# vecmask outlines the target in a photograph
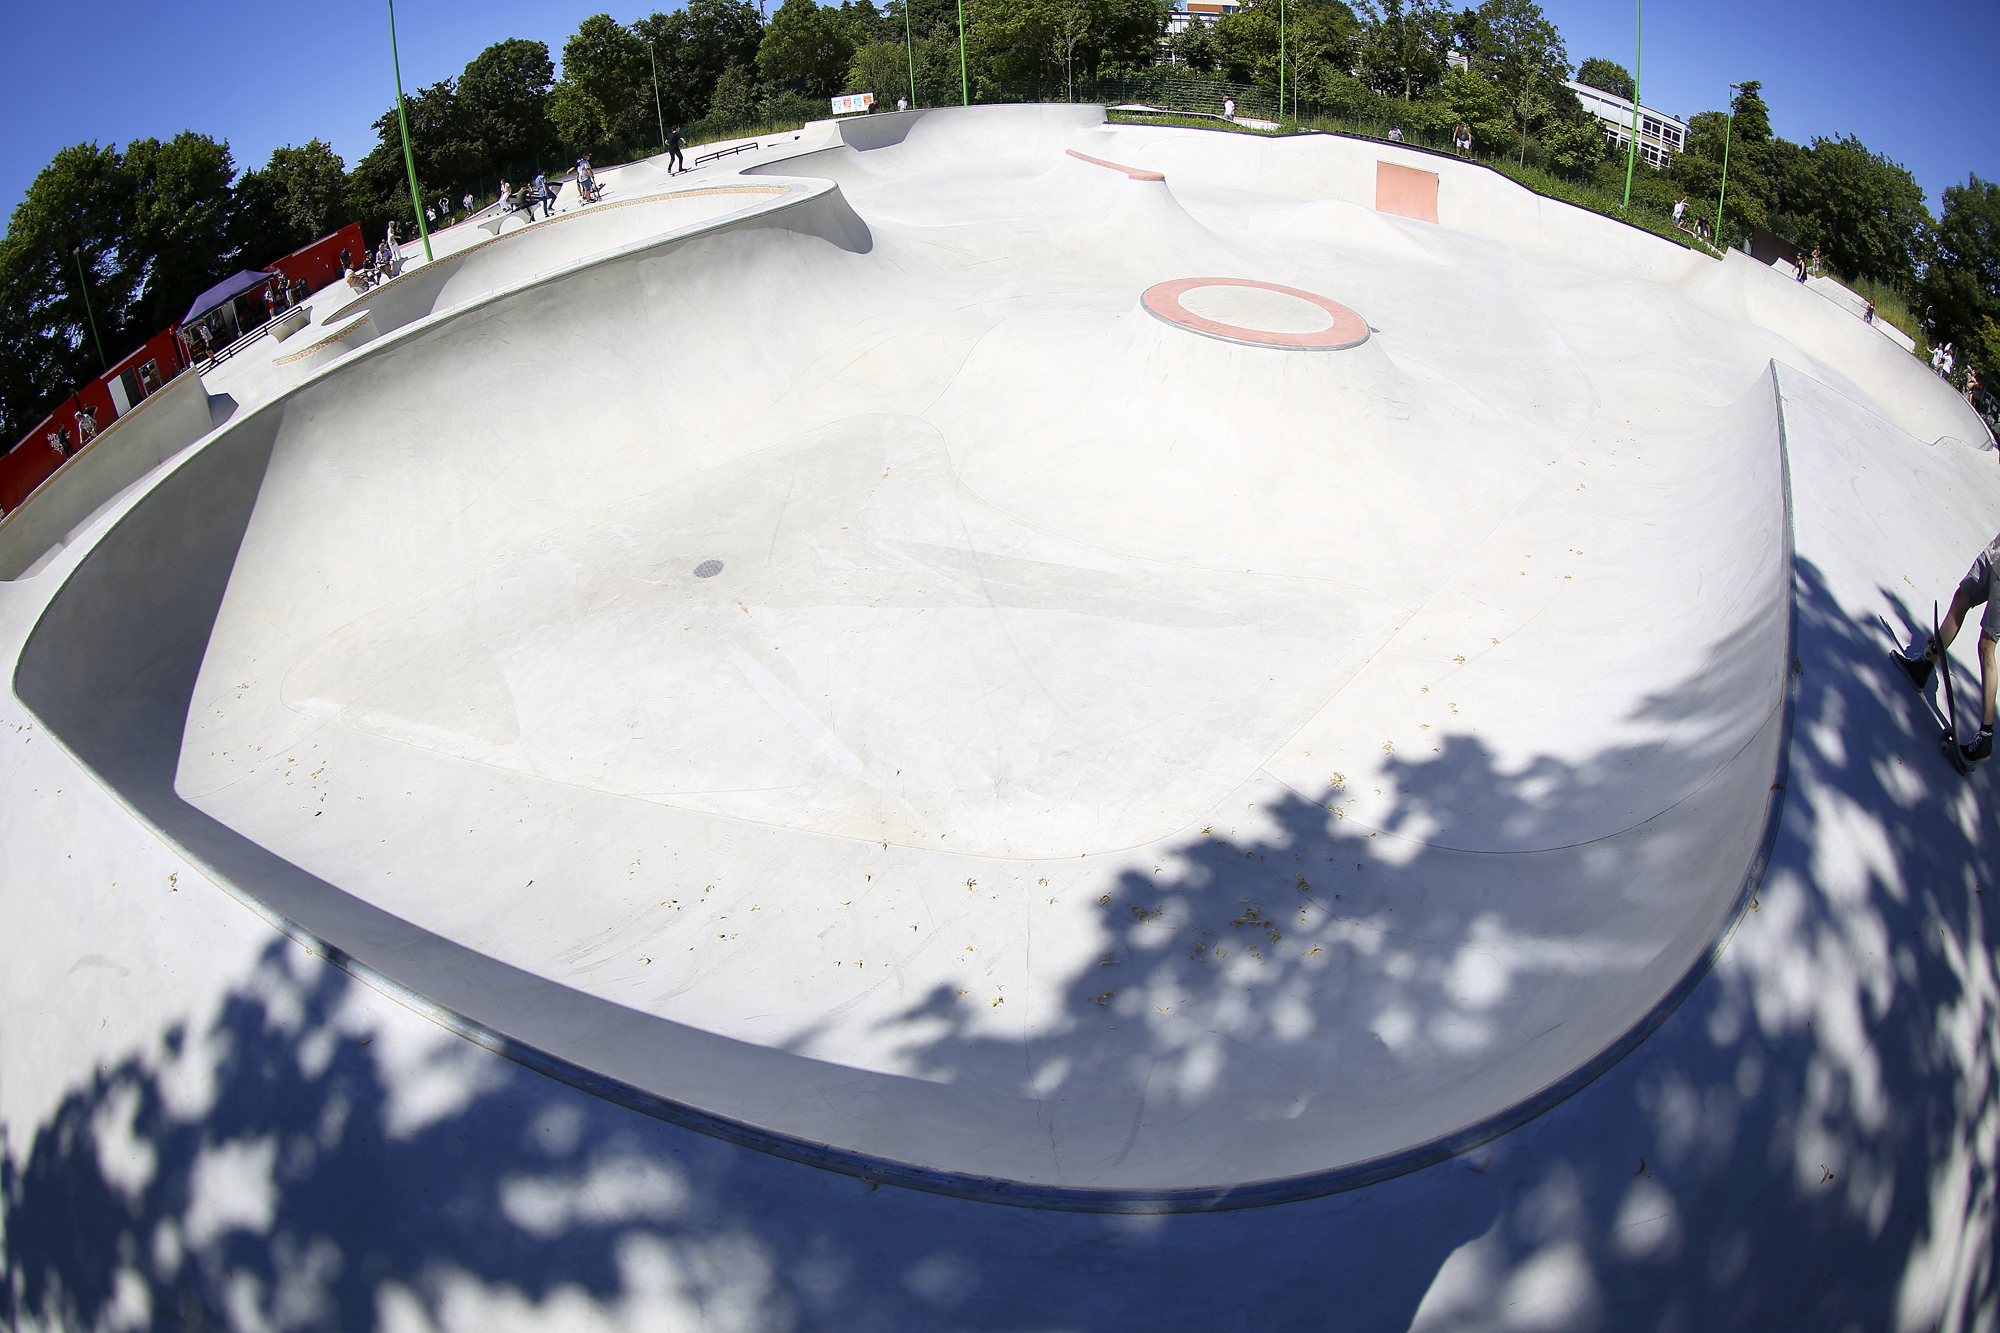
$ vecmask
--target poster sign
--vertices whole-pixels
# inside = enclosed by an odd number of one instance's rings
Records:
[[[833,114],[837,116],[847,114],[868,112],[875,99],[875,95],[871,92],[865,93],[837,96],[830,99]]]

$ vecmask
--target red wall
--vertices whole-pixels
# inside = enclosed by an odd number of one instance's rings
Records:
[[[94,406],[100,431],[110,426],[118,415],[108,382],[150,361],[156,361],[162,385],[173,378],[185,365],[173,330],[165,330],[112,367],[110,371],[80,387],[20,441],[0,457],[0,508],[10,512],[65,461],[57,451],[49,447],[46,436],[60,425],[68,430],[73,449],[80,443],[74,417],[83,405]]]
[[[107,382],[149,361],[157,361],[162,383],[173,378],[189,361],[175,328],[162,331],[103,375],[81,387],[0,458],[0,510],[11,512],[60,466],[64,457],[48,446],[46,436],[60,425],[68,430],[73,448],[80,444],[74,416],[82,405],[95,405],[99,430],[110,426],[118,414]],[[265,271],[281,274],[288,281],[303,277],[313,293],[342,277],[339,254],[345,249],[356,264],[362,261],[367,253],[359,223],[350,224],[268,265]],[[262,293],[252,292],[253,301]]]
[[[363,261],[367,253],[359,223],[351,223],[339,230],[265,267],[267,271],[283,273],[288,281],[303,277],[307,283],[309,292],[316,292],[343,276],[339,261],[339,253],[345,248],[357,265]]]

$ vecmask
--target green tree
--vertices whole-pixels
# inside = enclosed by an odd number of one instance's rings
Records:
[[[554,69],[546,43],[524,39],[511,39],[490,45],[467,65],[457,82],[456,97],[463,118],[462,133],[473,150],[481,177],[553,150],[557,145],[557,133],[547,111],[554,80]]]
[[[122,244],[140,267],[140,292],[124,316],[122,333],[135,342],[179,320],[194,297],[237,267],[233,219],[235,201],[230,188],[235,172],[228,144],[185,130],[167,142],[149,138],[128,143],[123,154],[124,173],[130,178],[133,204]]]
[[[747,119],[755,115],[760,99],[758,86],[751,72],[742,65],[731,65],[717,82],[707,114],[713,117],[735,120]]]
[[[1306,81],[1329,74],[1346,75],[1352,66],[1353,41],[1362,26],[1352,10],[1340,0],[1300,3],[1285,0],[1283,36],[1286,80],[1294,90]],[[1281,42],[1279,0],[1252,0],[1242,8],[1221,18],[1214,33],[1219,64],[1225,76],[1233,81],[1276,86],[1279,72]]]
[[[685,8],[669,14],[655,13],[633,24],[634,32],[651,45],[660,76],[662,108],[669,125],[700,118],[723,96],[718,86],[731,66],[743,71],[754,71],[764,26],[756,5],[745,0],[691,0]],[[727,96],[732,105],[742,100],[742,94],[733,89]],[[750,94],[750,105],[757,101],[754,87]]]
[[[44,415],[55,401],[102,369],[97,344],[113,362],[160,329],[177,322],[191,299],[237,266],[233,166],[227,145],[186,130],[169,140],[143,139],[118,149],[89,142],[64,149],[37,175],[0,239],[0,330],[7,338],[8,355],[0,360],[0,434],[10,441]]]
[[[264,169],[244,173],[235,184],[235,248],[247,264],[262,265],[307,244],[343,224],[348,218],[348,180],[343,160],[325,143],[315,138],[303,147],[286,146],[275,149]]]
[[[1475,11],[1477,50],[1485,72],[1498,87],[1520,136],[1520,161],[1525,163],[1527,140],[1535,126],[1557,115],[1564,107],[1558,96],[1568,91],[1561,87],[1569,71],[1566,50],[1558,30],[1533,0],[1488,0]]]
[[[1446,57],[1451,41],[1452,11],[1439,0],[1372,0],[1363,5],[1369,21],[1361,40],[1359,56],[1360,76],[1372,87],[1410,102],[1438,87],[1448,68]]]
[[[810,97],[828,97],[842,87],[855,50],[849,29],[838,10],[823,8],[810,0],[784,0],[767,27],[757,53],[757,67],[766,80]]]
[[[1796,241],[1807,248],[1819,247],[1836,272],[1851,278],[1869,278],[1907,291],[1914,287],[1919,260],[1929,242],[1931,220],[1923,190],[1904,167],[1868,149],[1858,138],[1816,138],[1777,184],[1777,201]],[[1732,160],[1730,194],[1736,193],[1736,170]]]
[[[1175,65],[1197,74],[1213,73],[1219,66],[1220,52],[1214,29],[1199,19],[1191,18],[1187,25],[1170,39],[1170,47]]]
[[[1635,97],[1635,85],[1632,75],[1620,64],[1604,58],[1592,57],[1583,61],[1577,70],[1576,81],[1616,96],[1630,100]]]
[[[1945,187],[1942,211],[1933,231],[1933,253],[1924,274],[1921,294],[1933,342],[1953,344],[1962,350],[1981,344],[1980,331],[2000,316],[2000,185],[1973,175],[1963,184]],[[2000,392],[2000,346],[1982,369],[1992,388]]]
[[[108,356],[117,357],[129,349],[122,331],[144,283],[145,262],[128,240],[134,202],[132,182],[115,147],[87,143],[62,149],[37,176],[10,218],[6,236],[0,243],[0,327],[7,336],[8,355],[0,358],[0,439],[9,445],[47,412],[54,401],[101,369],[80,287],[79,256],[88,275],[90,312],[95,314]]]
[[[579,149],[602,140],[635,134],[654,120],[651,64],[645,40],[603,13],[585,19],[563,48],[562,76],[550,92],[547,114],[565,145]]]

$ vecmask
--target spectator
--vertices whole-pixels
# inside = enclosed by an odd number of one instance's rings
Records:
[[[1468,126],[1461,122],[1454,127],[1453,136],[1456,154],[1461,157],[1469,157],[1472,144],[1471,134]],[[1678,211],[1675,218],[1678,222]]]
[[[1676,226],[1685,229],[1684,216],[1688,206],[1688,202],[1685,197],[1680,197],[1674,204],[1672,210],[1673,220]]]
[[[1395,143],[1401,143],[1405,142],[1404,133],[1399,125],[1393,125],[1388,132],[1388,140]]]
[[[599,195],[590,161],[590,155],[586,153],[578,159],[576,166],[576,179],[578,194],[584,204],[597,202]]]
[[[907,110],[907,97],[899,96],[897,100],[897,109],[899,112]]]
[[[468,192],[462,196],[462,206],[468,217],[473,210],[474,200],[474,196]]]
[[[340,266],[343,271],[351,271],[352,267],[352,258],[350,253],[345,247],[339,252],[338,261]]]
[[[1967,384],[1964,396],[1969,404],[1974,404],[1974,401],[1980,390],[1980,379],[1976,366],[1968,366]]]
[[[685,144],[685,137],[681,126],[677,124],[671,130],[667,138],[667,146],[669,158],[669,175],[675,174],[676,168],[683,173],[687,169],[681,153]]]
[[[80,448],[89,444],[99,434],[95,407],[91,405],[84,405],[74,415]]]
[[[437,219],[434,207],[430,206],[426,206],[425,211],[425,218],[427,227],[431,227],[435,226]]]
[[[1823,261],[1820,247],[1816,245],[1813,251],[1811,259],[1810,270],[1812,276],[1823,276]]]
[[[1872,299],[1866,300],[1866,308],[1864,316],[1864,321],[1872,326],[1875,321],[1876,307]]]
[[[1223,107],[1223,115],[1225,119],[1234,122],[1236,115],[1236,103],[1233,97],[1225,97]]]
[[[292,280],[291,289],[291,301],[294,306],[303,302],[308,294],[308,286],[302,275]]]

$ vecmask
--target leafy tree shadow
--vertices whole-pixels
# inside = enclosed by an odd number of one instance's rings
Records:
[[[4,1319],[14,1328],[349,1328],[660,1317],[681,1327],[862,1329],[1492,1327],[1530,1315],[1540,1275],[1559,1270],[1564,1303],[1540,1311],[1550,1328],[1872,1328],[1892,1326],[1926,1265],[1963,1274],[1959,1324],[1970,1326],[1999,1300],[1991,1258],[1994,983],[1981,806],[1968,807],[1934,753],[1922,703],[1889,676],[1882,634],[1848,618],[1808,564],[1798,574],[1801,680],[1790,805],[1759,901],[1711,979],[1637,1052],[1550,1113],[1474,1153],[1358,1192],[1245,1212],[1138,1219],[1039,1213],[885,1188],[739,1149],[610,1105],[442,1036],[430,1052],[393,1058],[352,1015],[355,982],[280,941],[204,1031],[177,1031],[70,1091],[52,1117],[5,1144]],[[1445,978],[1471,928],[1461,913],[1407,974],[1308,971],[1315,909],[1329,924],[1367,914],[1345,886],[1381,872],[1319,804],[1299,797],[1265,813],[1267,836],[1211,836],[1188,849],[1170,884],[1135,872],[1104,909],[1116,926],[1113,973],[1200,977],[1198,951],[1358,1004],[1400,985],[1420,1034],[1454,1011]],[[1452,784],[1521,782],[1456,740],[1447,756],[1396,769],[1398,814],[1448,819]],[[949,1028],[918,1052],[944,1073],[993,1058],[955,995],[926,1001]],[[1092,1025],[1135,987],[1083,976],[1064,992],[1066,1015]],[[1535,810],[1589,781],[1536,767]],[[1228,1047],[1216,1077],[1254,1079],[1265,1058]],[[1067,1087],[1105,1078],[1077,1037]],[[1396,910],[1421,919],[1430,902],[1411,895]],[[1252,1004],[1249,1024],[1282,1021]],[[1861,848],[1835,865],[1825,848]]]

